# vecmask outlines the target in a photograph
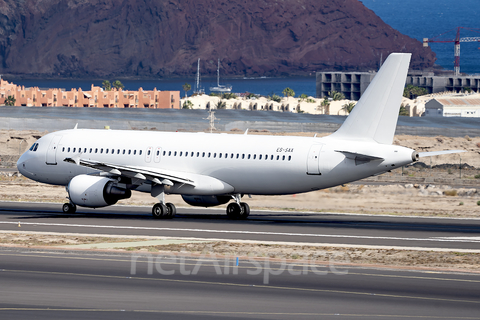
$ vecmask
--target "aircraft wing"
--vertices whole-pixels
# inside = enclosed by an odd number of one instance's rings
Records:
[[[173,182],[190,185],[195,187],[196,185],[194,181],[185,176],[172,172],[163,171],[156,168],[144,168],[132,166],[128,166],[109,163],[77,158],[67,158],[63,161],[70,163],[102,171],[110,174],[113,176],[121,176],[130,178],[150,181],[157,184],[162,184],[170,186],[173,186]]]
[[[464,150],[443,150],[445,151],[440,151],[424,152],[420,152],[418,153],[420,158],[425,157],[441,155],[447,154],[460,153],[467,152]]]

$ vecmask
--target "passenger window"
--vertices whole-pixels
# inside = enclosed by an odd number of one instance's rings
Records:
[[[84,153],[87,153],[87,148],[84,148]]]
[[[205,157],[205,152],[203,152],[202,155],[202,157]]]
[[[93,150],[94,149],[90,148],[89,153],[92,153]]]
[[[126,152],[125,148],[124,150],[123,148],[123,154],[127,153]]]
[[[274,158],[274,155],[271,155],[270,161],[271,160],[275,159]]]
[[[109,151],[108,147],[105,151],[105,152],[107,155]]]
[[[168,154],[168,156],[171,156],[171,151],[169,151]]]
[[[100,153],[103,153],[103,148],[101,148],[100,151]]]
[[[219,158],[222,158],[222,154],[220,152],[219,154]]]
[[[191,157],[194,157],[194,152],[191,152]]]
[[[120,154],[120,149],[117,149],[117,154]]]
[[[237,152],[236,158],[239,159],[239,154]]]
[[[216,153],[214,153],[213,156],[213,158],[216,158]]]
[[[291,161],[291,156],[289,156],[288,159],[288,161]]]
[[[98,148],[96,148],[95,151],[95,153],[98,153]]]
[[[136,150],[135,151],[134,149],[133,154],[136,155]]]
[[[251,155],[249,153],[248,155],[248,159],[250,159]]]
[[[233,158],[234,156],[234,154],[232,153],[230,158]]]
[[[140,150],[139,153],[139,155],[142,155],[142,150]]]
[[[181,157],[183,153],[184,152],[180,152],[179,155]]]
[[[242,154],[242,159],[245,159],[245,154]]]
[[[279,156],[278,154],[276,160],[279,160]]]
[[[199,152],[197,152],[197,157],[199,157]]]
[[[132,154],[131,153],[131,150],[128,150],[128,155]]]
[[[262,155],[260,153],[259,158],[259,160],[262,160]]]
[[[285,159],[285,155],[282,156],[282,161],[286,160]]]
[[[73,148],[73,153],[77,152],[76,151],[76,148]]]
[[[268,155],[265,155],[265,160],[268,160]]]
[[[31,146],[30,151],[32,151],[32,150],[35,145],[32,145],[32,148]],[[62,150],[63,153],[65,151],[65,147],[63,147]]]
[[[256,159],[256,154],[254,154],[253,157],[253,159]]]
[[[177,154],[176,150],[174,153],[174,156],[178,155]]]

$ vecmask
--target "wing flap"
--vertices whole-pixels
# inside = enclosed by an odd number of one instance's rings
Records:
[[[192,180],[177,174],[165,172],[157,169],[136,167],[132,166],[127,166],[84,159],[78,158],[67,158],[63,161],[70,163],[102,171],[113,175],[149,181],[159,184],[163,184],[173,186],[174,182],[190,185],[194,187],[196,186],[195,182]]]

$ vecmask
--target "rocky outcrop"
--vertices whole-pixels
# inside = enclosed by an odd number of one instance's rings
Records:
[[[412,68],[432,67],[436,57],[430,48],[423,48],[421,43],[394,30],[357,0],[107,0],[0,0],[0,73],[7,74],[57,77],[94,77],[123,76],[156,77],[195,74],[198,57],[202,62],[202,74],[215,74],[217,57],[222,60],[223,74],[233,75],[272,76],[302,74],[323,70],[362,70],[377,69],[381,58],[385,59],[390,52],[412,52]]]

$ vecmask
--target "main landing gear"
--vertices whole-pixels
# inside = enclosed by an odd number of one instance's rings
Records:
[[[229,203],[226,210],[227,215],[230,219],[241,220],[247,219],[250,213],[250,208],[248,204],[244,202],[240,202],[241,196],[238,194],[232,196],[235,201],[236,202]]]
[[[72,214],[76,212],[76,205],[72,203],[64,203],[62,207],[63,214],[64,213],[69,214]]]
[[[174,204],[170,203],[166,203],[166,204],[162,203],[158,203],[153,206],[152,211],[152,216],[156,219],[169,219],[173,218],[176,214],[176,208]]]
[[[169,219],[173,218],[176,214],[176,206],[171,203],[165,203],[165,199],[164,184],[154,184],[151,189],[151,195],[160,201],[154,205],[152,209],[152,216],[156,219]]]

